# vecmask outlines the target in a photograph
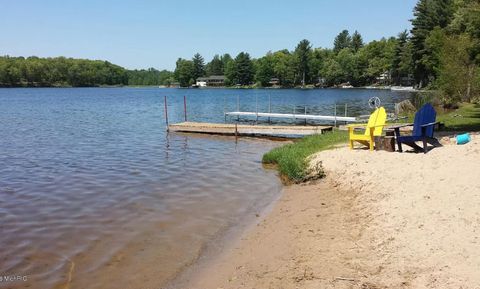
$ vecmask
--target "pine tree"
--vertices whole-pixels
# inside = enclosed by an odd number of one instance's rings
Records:
[[[298,44],[294,52],[295,58],[296,58],[297,66],[300,78],[301,78],[302,86],[304,86],[309,76],[308,74],[309,72],[309,61],[311,58],[311,52],[312,54],[311,46],[310,42],[308,40],[304,39]]]
[[[253,82],[255,73],[253,64],[248,53],[242,52],[237,55],[234,61],[232,77],[235,84],[245,85],[249,85]]]
[[[342,49],[351,47],[351,44],[352,40],[348,30],[343,30],[342,32],[337,35],[334,41],[334,49],[335,53],[337,53],[342,50]]]
[[[422,62],[422,58],[429,53],[425,45],[425,41],[428,37],[431,31],[433,31],[435,27],[444,28],[451,22],[454,10],[453,8],[454,0],[419,0],[414,9],[414,19],[411,20],[412,24],[412,28],[411,32],[412,36],[413,53],[414,69],[416,81],[421,87],[426,85],[431,79],[433,75],[433,71],[429,70]]]
[[[398,35],[394,56],[392,63],[392,76],[393,80],[396,85],[401,85],[400,81],[401,77],[409,76],[402,70],[403,63],[401,63],[405,61],[405,57],[408,52],[408,32],[409,31],[405,30]]]
[[[206,69],[207,74],[211,76],[212,75],[223,75],[224,73],[224,66],[223,62],[220,58],[219,55],[215,55],[211,61],[211,62],[207,64]]]
[[[198,53],[196,53],[192,59],[193,63],[193,78],[196,82],[196,79],[200,77],[205,76],[205,69],[204,58]]]
[[[351,48],[356,52],[361,48],[364,46],[363,39],[361,35],[358,31],[355,31],[353,35],[352,36],[351,44]]]

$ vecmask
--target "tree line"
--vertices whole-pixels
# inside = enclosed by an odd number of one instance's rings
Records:
[[[333,86],[343,84],[350,84],[354,86],[360,86],[374,83],[383,74],[392,71],[394,62],[398,67],[395,72],[398,83],[402,76],[408,77],[412,72],[411,60],[403,55],[405,44],[401,42],[401,38],[408,38],[408,32],[403,33],[397,38],[385,38],[365,44],[360,33],[356,31],[351,35],[348,30],[343,30],[334,40],[333,49],[323,48],[313,48],[310,42],[306,39],[299,42],[293,52],[286,49],[274,52],[269,52],[263,57],[253,60],[247,52],[241,52],[233,59],[228,53],[221,56],[215,55],[211,61],[205,64],[204,59],[199,53],[195,54],[191,60],[178,58],[174,75],[181,86],[191,86],[198,77],[214,75],[224,75],[226,79],[226,85],[255,85],[264,87],[272,85],[272,78],[279,85],[283,87],[291,87],[309,85],[316,85]]]
[[[228,54],[216,55],[207,64],[199,53],[195,54],[191,60],[178,58],[174,75],[180,86],[191,86],[199,76],[224,75],[227,87],[235,85],[265,87],[275,84],[284,87],[309,86],[337,86],[342,85],[363,86],[379,84],[386,85],[405,85],[441,91],[444,103],[477,99],[480,93],[480,0],[419,0],[413,11],[412,29],[400,32],[397,36],[364,43],[362,36],[357,30],[352,34],[347,30],[341,31],[333,41],[333,48],[313,48],[309,40],[301,40],[293,51],[286,49],[269,53],[259,58],[253,60],[247,52],[241,52],[234,59]]]
[[[64,86],[80,87],[101,86],[132,85],[168,85],[174,81],[173,77],[173,73],[165,70],[161,71],[151,68],[147,70],[128,70],[120,66],[112,64],[106,61],[79,59],[67,58],[63,57],[49,58],[30,57],[26,58],[22,57],[13,57],[5,56],[0,58],[0,87],[41,87]]]

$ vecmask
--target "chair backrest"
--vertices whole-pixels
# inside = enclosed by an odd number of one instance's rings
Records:
[[[370,134],[370,129],[371,127],[375,127],[374,132],[374,136],[378,136],[382,135],[383,125],[385,125],[387,115],[385,110],[384,107],[379,107],[370,115],[366,130],[365,131],[365,135],[369,136]]]
[[[422,134],[422,125],[431,123],[435,122],[436,118],[436,112],[432,105],[429,103],[427,103],[420,108],[415,115],[413,132],[412,133],[413,136],[421,136]],[[429,137],[433,137],[434,129],[433,125],[426,128],[426,134],[425,136]]]

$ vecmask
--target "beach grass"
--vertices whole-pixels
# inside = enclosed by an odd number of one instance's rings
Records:
[[[300,183],[306,181],[308,178],[308,157],[317,152],[331,148],[340,143],[345,143],[348,139],[348,133],[344,131],[335,130],[326,134],[308,136],[298,140],[291,144],[285,145],[274,149],[264,155],[262,161],[264,164],[271,165],[275,165],[278,169],[284,182]]]

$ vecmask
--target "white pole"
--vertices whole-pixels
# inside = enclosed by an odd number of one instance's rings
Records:
[[[336,103],[334,106],[334,124],[336,128],[337,125],[337,118]]]

